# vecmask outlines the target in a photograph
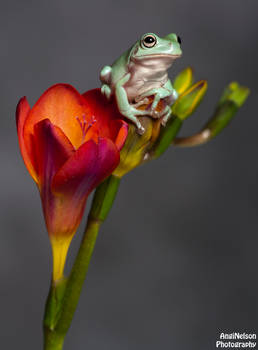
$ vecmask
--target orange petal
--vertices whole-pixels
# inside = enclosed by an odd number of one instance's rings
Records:
[[[77,92],[77,90],[70,85],[66,84],[56,84],[48,89],[39,99],[32,109],[25,123],[24,132],[25,138],[34,131],[33,129],[35,124],[44,119],[49,119],[54,125],[58,126],[69,139],[75,148],[78,148],[82,142],[82,130],[78,121],[77,118],[83,118],[83,115],[87,114],[84,98]]]
[[[30,141],[28,145],[25,145],[24,134],[24,125],[27,118],[30,112],[30,107],[26,98],[27,97],[22,97],[24,98],[21,98],[17,106],[16,113],[16,121],[17,129],[19,144],[22,156],[25,164],[30,174],[36,183],[37,183],[37,175],[35,167],[35,163],[31,152],[32,148],[28,147],[31,143]]]
[[[119,120],[115,120],[110,123],[110,127],[112,128],[114,135],[114,141],[119,151],[121,150],[125,143],[128,133],[128,128],[129,128],[128,124],[124,121],[120,119]]]

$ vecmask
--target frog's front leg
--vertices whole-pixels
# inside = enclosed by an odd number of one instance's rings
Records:
[[[171,92],[171,93],[166,99],[167,106],[165,107],[164,114],[162,117],[161,125],[166,126],[166,124],[171,117],[172,115],[171,107],[173,103],[177,100],[178,96],[178,95],[177,91],[173,88],[172,84],[169,79],[168,82],[164,85],[167,85],[167,88],[169,88]]]
[[[136,125],[138,133],[142,135],[145,131],[144,127],[141,124],[139,120],[136,116],[139,115],[146,115],[146,112],[142,110],[138,110],[129,103],[126,91],[124,87],[124,83],[125,84],[129,81],[131,74],[129,73],[117,82],[115,89],[115,95],[118,108],[121,114],[122,114]]]
[[[164,86],[158,88],[154,88],[148,91],[142,95],[144,97],[154,95],[154,99],[151,106],[151,110],[154,112],[158,104],[161,99],[167,99],[167,104],[172,105],[173,102],[177,99],[178,95],[175,89],[174,89],[170,80],[168,80],[164,85]]]

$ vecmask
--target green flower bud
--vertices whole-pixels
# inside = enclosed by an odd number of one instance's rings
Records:
[[[184,120],[194,112],[202,100],[207,90],[207,82],[208,81],[202,80],[193,85],[189,88],[182,94],[179,97],[173,105],[172,108],[172,113],[179,118],[179,119]]]

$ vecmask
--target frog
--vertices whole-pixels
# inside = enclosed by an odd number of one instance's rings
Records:
[[[155,119],[160,118],[161,125],[165,126],[171,116],[171,107],[178,97],[178,93],[173,87],[168,75],[168,70],[172,65],[174,61],[182,55],[181,44],[181,38],[173,32],[164,37],[160,37],[153,33],[147,33],[142,36],[110,66],[104,66],[100,72],[101,88],[101,92],[108,100],[115,99],[118,109],[121,114],[135,125],[137,130],[140,135],[144,135],[145,129],[139,120],[139,116],[148,116]],[[138,108],[143,105],[148,105],[151,97],[153,98],[150,106],[144,110]],[[156,108],[161,100],[163,101],[161,110],[157,111]]]

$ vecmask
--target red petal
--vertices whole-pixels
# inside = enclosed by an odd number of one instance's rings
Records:
[[[66,162],[53,178],[52,185],[50,191],[52,195],[49,199],[46,207],[45,216],[49,234],[58,237],[74,234],[81,220],[87,198],[87,193],[89,192],[94,175],[94,169],[97,156],[97,146],[93,141],[89,141],[80,147]]]
[[[62,167],[56,174],[53,180],[52,185],[53,192],[69,195],[74,194],[76,197],[76,192],[79,187],[81,193],[87,193],[91,187],[91,183],[94,181],[96,165],[98,153],[98,148],[96,144],[92,139],[82,145],[66,162]]]
[[[45,119],[35,124],[34,129],[34,136],[38,168],[39,184],[48,187],[48,185],[54,175],[61,167],[70,156],[74,153],[74,149],[72,145],[61,129],[51,123],[49,119]]]
[[[87,91],[83,95],[87,107],[88,113],[94,116],[97,121],[94,127],[98,128],[100,137],[105,138],[110,138],[114,142],[118,141],[118,147],[121,147],[125,140],[127,133],[126,123],[121,119],[125,118],[120,113],[117,108],[116,103],[112,100],[113,101],[108,101],[105,96],[102,95],[100,89],[95,89]],[[119,142],[117,138],[120,132],[119,124],[114,123],[113,120],[121,120],[120,125],[123,129],[119,137]]]
[[[104,138],[99,140],[99,160],[98,158],[99,169],[96,178],[96,182],[95,186],[96,186],[112,173],[119,163],[120,159],[120,156],[116,146],[115,145],[110,139],[106,139]]]
[[[24,132],[25,137],[33,132],[34,125],[40,121],[47,118],[55,125],[59,127],[70,140],[76,149],[81,145],[82,139],[82,130],[78,121],[77,118],[83,118],[83,116],[87,114],[84,98],[77,91],[77,90],[70,85],[66,84],[56,84],[48,89],[38,100],[32,109],[26,121]]]
[[[22,156],[25,164],[29,172],[33,178],[37,183],[37,177],[35,163],[33,158],[32,149],[30,146],[30,142],[26,145],[25,146],[24,133],[24,125],[30,111],[30,107],[26,98],[27,97],[22,97],[24,98],[21,98],[17,106],[16,113],[16,121],[17,129],[19,144]]]
[[[108,176],[109,176],[119,163],[119,154],[115,145],[108,139],[100,139],[98,144],[91,140],[83,144],[63,166],[57,173],[54,178],[52,184],[52,188],[54,192],[71,195],[78,200],[84,196],[88,195],[96,186]]]

